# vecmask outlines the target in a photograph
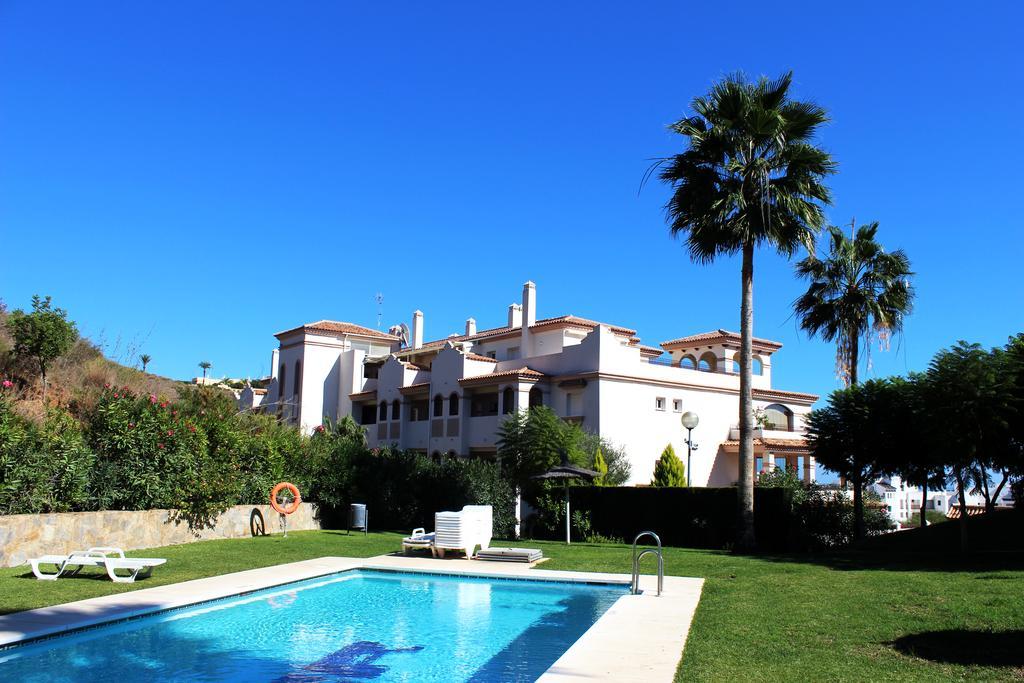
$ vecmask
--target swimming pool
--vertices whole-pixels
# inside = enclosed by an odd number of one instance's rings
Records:
[[[533,681],[548,668],[618,599],[629,591],[625,585],[466,577],[353,569],[346,572],[117,623],[0,651],[0,680],[48,683],[97,677],[117,683],[140,681],[272,681],[276,683],[323,683],[341,681]]]

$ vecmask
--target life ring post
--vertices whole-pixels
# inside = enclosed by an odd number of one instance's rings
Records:
[[[287,482],[280,482],[274,486],[270,494],[270,505],[280,516],[284,537],[287,537],[287,516],[294,513],[298,509],[302,502],[299,490],[294,484]],[[291,494],[291,502],[282,502],[278,497],[280,492],[286,490]]]

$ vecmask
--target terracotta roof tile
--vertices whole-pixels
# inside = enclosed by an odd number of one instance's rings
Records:
[[[400,387],[399,392],[404,395],[408,395],[426,392],[429,392],[430,382],[424,382]]]
[[[759,438],[754,438],[754,446],[760,446],[769,448],[806,450],[810,447],[805,439]],[[738,448],[739,444],[739,440],[727,440],[722,443],[722,446],[728,448]]]
[[[494,358],[493,358],[479,354],[469,352],[464,354],[467,359],[478,361],[494,363],[499,362]]]
[[[471,385],[485,385],[495,383],[512,378],[535,381],[545,378],[545,374],[529,368],[521,368],[513,370],[491,373],[465,378],[458,380],[460,385],[464,386]]]
[[[349,399],[355,401],[372,399],[375,400],[377,396],[377,390],[370,390],[368,391],[349,393]]]
[[[661,343],[661,347],[667,350],[671,348],[686,348],[690,346],[703,346],[726,342],[739,345],[740,341],[740,334],[722,329],[714,331],[683,337],[667,341]],[[781,343],[766,339],[758,338],[752,338],[753,345],[756,349],[764,351],[775,351],[782,347]]]
[[[752,388],[753,398],[770,399],[793,399],[812,403],[818,400],[819,396],[815,394],[769,389]]]
[[[278,338],[298,331],[319,332],[324,332],[332,334],[346,334],[362,336],[391,341],[397,341],[398,337],[377,330],[346,322],[326,320],[316,321],[274,334]]]

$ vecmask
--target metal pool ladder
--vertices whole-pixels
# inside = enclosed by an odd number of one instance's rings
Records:
[[[663,586],[663,580],[664,576],[663,565],[662,547],[660,539],[657,534],[652,531],[644,531],[637,535],[632,546],[632,568],[631,593],[635,595],[639,593],[639,564],[641,559],[648,554],[656,554],[658,562],[658,574],[657,595],[660,596]],[[657,544],[657,548],[646,548],[637,553],[637,544],[643,536],[651,536]]]

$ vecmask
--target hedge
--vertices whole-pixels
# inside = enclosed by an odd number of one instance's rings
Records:
[[[737,488],[633,487],[571,487],[570,502],[573,509],[588,515],[592,532],[606,537],[621,538],[629,544],[639,532],[648,530],[656,532],[664,545],[697,548],[721,549],[730,547],[736,538],[737,522]],[[795,525],[791,491],[780,488],[755,488],[755,530],[758,548],[763,551],[783,551],[792,548]]]

